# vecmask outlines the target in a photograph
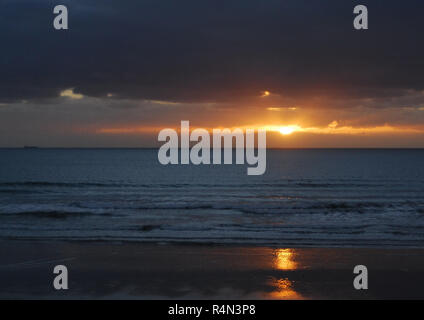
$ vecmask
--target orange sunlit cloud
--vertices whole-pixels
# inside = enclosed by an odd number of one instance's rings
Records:
[[[262,126],[258,128],[264,129],[270,132],[278,132],[284,135],[290,135],[294,133],[299,132],[318,134],[341,134],[348,135],[369,134],[392,133],[423,133],[424,130],[420,129],[413,128],[395,127],[389,125],[370,127],[358,127],[346,126],[338,127],[334,122],[326,127],[302,127],[298,125],[274,126]]]
[[[277,96],[269,91],[270,95],[264,98],[260,96],[257,105],[246,107],[241,113],[237,107],[230,104],[219,108],[215,106],[181,105],[159,111],[162,119],[156,118],[155,122],[147,123],[143,115],[136,113],[137,109],[130,109],[125,112],[132,112],[132,118],[131,122],[121,121],[122,117],[118,119],[120,123],[107,123],[91,125],[83,129],[84,134],[94,133],[98,136],[111,137],[115,139],[143,139],[155,145],[157,135],[162,129],[171,128],[180,133],[180,122],[171,119],[190,120],[190,130],[204,128],[210,133],[215,129],[263,129],[269,133],[268,140],[269,147],[362,147],[391,147],[406,146],[410,147],[421,146],[424,133],[424,126],[421,121],[421,112],[418,107],[406,110],[393,108],[384,109],[370,108],[324,109],[318,103],[315,108],[309,108],[290,102],[278,104],[273,99]],[[191,115],[191,119],[187,119],[187,114]],[[205,109],[207,112],[198,112]]]

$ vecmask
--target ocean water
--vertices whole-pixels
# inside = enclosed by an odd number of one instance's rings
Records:
[[[157,149],[0,149],[0,239],[63,240],[166,242],[264,245],[290,247],[324,247],[333,246],[370,247],[424,247],[424,150],[267,150],[267,173],[262,176],[247,176],[245,165],[196,166],[192,165],[161,166],[157,159]]]

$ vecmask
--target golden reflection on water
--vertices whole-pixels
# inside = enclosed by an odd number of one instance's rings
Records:
[[[304,299],[299,293],[294,290],[294,282],[290,280],[286,277],[278,279],[272,278],[268,283],[276,289],[269,294],[269,298],[274,299]],[[298,264],[295,260],[296,252],[292,249],[276,249],[273,253],[273,265],[275,269],[285,271],[293,271],[298,269]]]
[[[295,257],[295,251],[292,249],[276,249],[274,253],[275,258],[274,261],[274,265],[276,269],[281,270],[296,270],[298,267],[298,265],[294,259]]]
[[[272,279],[269,284],[276,288],[275,289],[275,290],[270,293],[269,294],[269,298],[272,299],[296,300],[304,299],[303,298],[300,293],[296,292],[293,287],[293,282],[291,281],[287,278],[283,278],[281,279]]]

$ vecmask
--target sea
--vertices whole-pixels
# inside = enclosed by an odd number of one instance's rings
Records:
[[[160,165],[157,149],[30,149],[0,149],[0,240],[61,241],[101,241],[171,243],[295,247],[424,247],[424,149],[272,149],[267,151],[267,170],[263,176],[248,176],[246,165]]]

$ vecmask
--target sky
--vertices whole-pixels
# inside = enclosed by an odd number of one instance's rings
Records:
[[[424,2],[420,0],[397,1],[303,0],[137,0],[116,1],[112,0],[0,0],[0,147],[20,147],[27,145],[46,147],[158,147],[157,134],[164,128],[178,128],[182,120],[189,120],[192,128],[266,128],[269,148],[424,147],[424,18]],[[353,29],[353,9],[358,4],[367,5],[369,12],[369,29],[360,31]],[[66,5],[69,11],[69,29],[58,31],[53,28],[53,7],[59,4]]]

